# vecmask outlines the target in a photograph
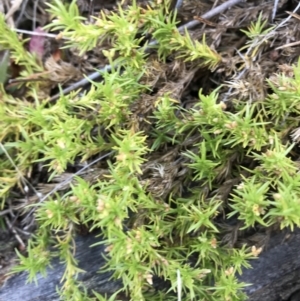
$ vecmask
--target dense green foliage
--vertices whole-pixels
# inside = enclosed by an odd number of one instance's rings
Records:
[[[271,92],[265,100],[254,102],[236,101],[228,111],[226,103],[219,101],[219,88],[205,96],[200,89],[198,101],[192,108],[183,108],[170,90],[151,98],[145,98],[151,91],[151,82],[146,80],[152,69],[148,61],[150,48],[157,51],[157,61],[163,64],[170,55],[174,59],[197,64],[213,70],[223,58],[207,46],[204,39],[200,42],[192,40],[187,31],[182,35],[176,30],[176,18],[162,4],[145,10],[134,4],[126,10],[100,16],[94,24],[87,24],[79,14],[75,4],[65,5],[58,0],[48,6],[55,19],[48,27],[60,31],[67,40],[66,47],[77,47],[82,54],[106,41],[111,42],[111,49],[103,52],[111,66],[111,72],[103,72],[103,82],[93,82],[90,90],[82,94],[74,93],[62,97],[52,103],[38,96],[43,84],[39,82],[27,83],[27,100],[11,97],[1,85],[0,124],[1,128],[0,194],[3,208],[11,191],[17,186],[22,190],[26,185],[25,176],[30,177],[33,168],[38,164],[48,168],[50,180],[63,173],[69,165],[86,161],[94,155],[112,152],[101,166],[103,173],[92,183],[81,177],[72,182],[71,189],[61,193],[54,193],[29,207],[29,211],[35,208],[38,229],[28,247],[28,258],[20,255],[21,265],[15,270],[28,270],[32,280],[36,272],[45,270],[52,257],[58,255],[65,264],[64,285],[60,293],[67,300],[106,300],[105,296],[86,297],[79,287],[74,276],[79,272],[72,252],[75,225],[80,224],[103,232],[107,247],[108,269],[114,271],[115,277],[123,279],[124,289],[129,292],[132,300],[243,300],[242,283],[237,283],[236,274],[249,265],[247,260],[255,255],[250,247],[233,248],[221,243],[220,228],[214,221],[223,214],[239,217],[245,229],[258,224],[265,226],[279,223],[282,228],[300,226],[300,177],[293,153],[294,145],[288,135],[298,124],[300,89],[300,63],[294,67],[294,77],[278,75],[275,82],[269,82]],[[18,36],[6,27],[4,17],[0,18],[0,47],[11,51],[14,59],[24,67],[24,76],[41,70],[36,58],[25,50]],[[172,281],[170,292],[151,293],[153,274]],[[260,47],[256,40],[264,26],[254,24],[246,33],[249,39],[246,49]],[[239,176],[240,180],[226,199],[218,190],[220,183]],[[134,120],[136,107],[145,109],[145,121]],[[141,42],[149,31],[156,40],[152,46]],[[197,258],[195,265],[188,263],[192,255]],[[50,253],[49,246],[56,245],[58,251]],[[239,165],[246,159],[254,164]],[[188,193],[183,193],[184,187],[190,188]],[[160,178],[155,183],[151,177]],[[125,224],[128,230],[123,232]]]

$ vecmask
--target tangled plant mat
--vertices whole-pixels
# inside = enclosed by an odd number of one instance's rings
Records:
[[[122,293],[132,300],[231,300],[244,300],[246,296],[242,289],[246,285],[236,280],[243,268],[249,267],[249,259],[256,257],[266,248],[272,233],[286,229],[293,230],[300,225],[299,126],[300,69],[299,52],[299,2],[290,0],[278,1],[79,1],[29,1],[4,2],[0,7],[0,102],[0,154],[1,240],[8,248],[0,250],[0,259],[16,249],[19,257],[12,256],[1,263],[0,280],[4,284],[8,270],[29,272],[30,280],[49,266],[52,258],[59,257],[66,268],[59,294],[67,300],[117,300],[119,291],[110,296],[83,290],[76,278],[81,272],[75,259],[76,249],[74,237],[94,231],[103,235],[98,244],[105,244],[106,269],[123,282]],[[155,286],[156,277],[168,282],[168,289]]]

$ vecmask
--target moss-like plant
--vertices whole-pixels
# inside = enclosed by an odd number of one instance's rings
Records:
[[[205,41],[193,41],[188,31],[181,35],[176,28],[176,16],[168,12],[167,3],[143,9],[134,2],[126,10],[120,6],[118,12],[100,15],[93,24],[86,24],[80,15],[74,1],[68,6],[57,0],[49,4],[49,12],[55,17],[48,28],[60,31],[60,35],[67,39],[66,47],[76,47],[82,54],[106,42],[112,46],[104,53],[110,65],[110,71],[102,72],[103,82],[92,82],[90,90],[81,94],[62,95],[55,103],[39,98],[37,92],[42,86],[39,82],[27,83],[27,101],[12,97],[1,87],[0,124],[1,128],[0,194],[4,208],[6,198],[16,186],[27,191],[30,184],[24,178],[31,178],[33,169],[39,166],[47,169],[49,181],[59,177],[68,167],[79,161],[84,162],[96,155],[110,154],[100,165],[86,170],[87,175],[75,177],[69,187],[61,187],[43,195],[38,191],[34,203],[25,206],[28,221],[34,212],[38,228],[28,247],[28,256],[20,255],[20,264],[15,271],[27,270],[31,281],[37,272],[44,272],[52,257],[59,256],[66,266],[60,295],[67,300],[105,300],[105,296],[96,295],[87,297],[76,282],[76,276],[80,271],[72,252],[76,225],[80,224],[102,233],[104,238],[100,243],[107,246],[107,269],[114,272],[114,277],[122,279],[125,291],[130,293],[131,300],[175,300],[174,291],[183,300],[245,300],[241,289],[245,284],[237,282],[236,274],[249,265],[247,260],[257,255],[249,246],[233,248],[223,243],[218,222],[223,214],[239,219],[245,229],[256,225],[269,226],[278,222],[282,228],[300,226],[300,208],[298,202],[300,191],[300,177],[297,164],[293,158],[293,143],[289,142],[287,134],[298,125],[300,60],[293,70],[294,76],[277,75],[268,85],[272,91],[265,99],[255,102],[234,101],[230,109],[219,98],[220,87],[206,95],[200,89],[196,105],[184,109],[173,91],[163,91],[152,97],[153,68],[158,68],[170,57],[180,62],[213,70],[224,61],[219,53],[207,45]],[[22,42],[15,33],[6,27],[4,18],[0,16],[0,46],[13,52],[13,59],[24,67],[22,76],[41,71],[38,61],[24,49]],[[171,282],[170,290],[151,295],[149,291],[154,274]],[[256,40],[264,27],[260,18],[245,34],[250,38],[246,48],[260,47]],[[223,193],[221,187],[231,179],[239,179],[230,187],[230,193]],[[150,34],[155,40],[150,43],[145,37]],[[297,142],[299,134],[294,132],[293,140]],[[56,252],[49,252],[51,246],[56,246]],[[156,51],[157,55],[153,60],[151,51]],[[197,259],[190,263],[195,254]],[[115,294],[108,299],[114,300]]]

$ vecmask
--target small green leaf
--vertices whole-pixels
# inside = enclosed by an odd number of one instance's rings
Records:
[[[6,82],[8,75],[8,69],[10,56],[10,52],[8,50],[0,51],[0,83],[4,84]]]

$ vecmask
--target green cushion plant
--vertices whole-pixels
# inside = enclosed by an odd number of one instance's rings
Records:
[[[59,31],[66,40],[65,47],[76,48],[81,55],[109,41],[111,49],[103,51],[111,70],[102,72],[103,82],[91,82],[91,88],[81,94],[75,92],[61,96],[55,103],[39,97],[39,91],[44,88],[42,82],[28,82],[25,100],[8,95],[1,83],[0,123],[1,127],[0,195],[3,209],[11,193],[17,186],[22,190],[29,185],[24,176],[30,177],[36,165],[47,167],[50,181],[60,176],[68,167],[79,161],[84,162],[98,154],[108,155],[95,166],[90,167],[94,177],[75,176],[69,189],[57,189],[24,208],[27,220],[33,219],[33,212],[38,228],[28,247],[28,256],[19,255],[20,264],[15,271],[28,270],[30,280],[34,279],[37,272],[44,272],[53,257],[58,255],[66,267],[60,295],[67,300],[104,300],[108,297],[97,294],[88,298],[76,282],[76,274],[81,273],[72,252],[76,225],[83,225],[104,235],[104,240],[98,242],[107,245],[107,269],[113,271],[116,278],[122,279],[125,291],[130,292],[131,300],[222,300],[230,301],[247,299],[241,290],[245,284],[238,282],[236,277],[256,254],[250,246],[235,248],[222,242],[222,229],[216,220],[237,217],[244,229],[259,225],[266,227],[276,224],[293,229],[300,224],[300,207],[298,202],[300,191],[299,167],[293,154],[298,137],[296,129],[299,111],[300,61],[293,68],[293,77],[276,74],[276,80],[269,82],[270,93],[266,98],[256,102],[234,100],[229,110],[227,101],[220,101],[221,86],[206,94],[200,89],[197,103],[191,108],[183,108],[175,91],[168,90],[155,94],[152,88],[156,66],[165,64],[170,57],[191,70],[196,66],[214,71],[224,60],[221,55],[206,44],[205,37],[201,42],[193,40],[187,30],[181,35],[176,29],[176,15],[169,11],[166,3],[144,9],[135,4],[107,15],[101,14],[92,25],[85,23],[74,2],[68,4],[55,0],[49,6],[49,12],[56,18],[47,27]],[[6,26],[4,17],[0,15],[0,47],[9,50],[13,59],[22,66],[21,78],[43,70],[35,56],[26,51],[17,35]],[[271,29],[263,31],[264,24],[260,18],[245,33],[249,41],[243,50],[249,51],[249,57],[261,48]],[[152,279],[154,275],[171,281],[170,291],[151,293]],[[149,45],[143,38],[150,32],[156,42]],[[57,246],[57,251],[49,252],[49,246]],[[222,193],[225,184],[229,187],[229,193]],[[196,256],[197,260],[192,265],[188,259]]]

